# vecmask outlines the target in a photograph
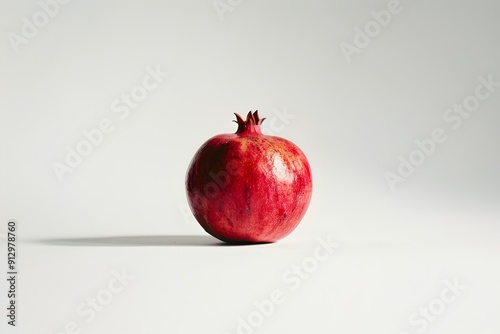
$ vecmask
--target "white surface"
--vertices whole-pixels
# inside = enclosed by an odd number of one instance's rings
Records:
[[[36,1],[17,3],[0,1],[0,18],[3,40],[0,46],[0,233],[10,218],[18,221],[19,295],[18,328],[9,328],[2,310],[0,333],[64,333],[66,325],[75,322],[81,333],[302,333],[306,332],[377,333],[498,333],[500,304],[500,193],[499,160],[500,87],[494,89],[458,127],[443,118],[448,109],[474,95],[483,78],[500,81],[499,4],[494,1],[401,1],[399,14],[392,15],[391,22],[348,62],[340,47],[341,42],[354,44],[355,30],[374,20],[369,11],[385,10],[389,1],[358,2],[242,1],[220,19],[211,1],[69,2],[16,53],[7,37],[9,33],[22,34],[23,19],[41,11]],[[185,209],[184,174],[194,152],[209,136],[236,130],[232,114],[257,110],[268,119],[266,131],[290,139],[302,148],[310,160],[314,178],[313,200],[305,219],[293,234],[274,245],[223,247],[201,229]],[[397,172],[399,155],[407,159],[417,148],[415,141],[430,138],[435,128],[441,128],[447,139],[392,192],[383,173]],[[51,164],[65,161],[67,145],[74,149],[85,139],[82,132],[97,128],[106,117],[115,127],[60,183]],[[313,265],[315,251],[329,236],[340,246],[314,269],[295,291],[292,265]],[[425,329],[420,317],[408,320],[427,306],[439,307],[448,280],[466,286]],[[257,304],[274,293],[284,293],[271,315],[259,328],[239,329],[239,319],[255,316]],[[108,289],[120,290],[113,277],[123,270],[133,277],[90,322],[85,312],[87,298],[108,296]],[[154,70],[170,74],[160,77],[145,99],[125,116],[121,94],[132,94]],[[1,280],[0,304],[6,305],[6,280]],[[0,262],[5,263],[5,243],[2,239]],[[113,113],[113,102],[123,109]]]

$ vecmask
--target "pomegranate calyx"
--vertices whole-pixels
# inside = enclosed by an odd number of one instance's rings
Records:
[[[259,115],[257,109],[253,114],[249,111],[245,121],[239,114],[235,113],[236,119],[232,121],[238,123],[238,128],[236,134],[246,133],[250,133],[261,134],[260,126],[265,119],[265,118],[260,119]]]

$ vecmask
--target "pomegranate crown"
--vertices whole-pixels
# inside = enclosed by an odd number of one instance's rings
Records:
[[[260,133],[260,126],[262,123],[266,118],[260,118],[258,114],[258,113],[257,109],[253,114],[249,111],[245,121],[238,113],[234,113],[237,119],[232,121],[238,124],[238,128],[236,132],[236,134],[238,134],[252,129],[256,130],[259,129],[258,133],[259,131]]]

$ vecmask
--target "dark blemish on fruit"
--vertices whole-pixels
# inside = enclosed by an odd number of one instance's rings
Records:
[[[249,214],[251,213],[250,207],[250,203],[249,192],[248,194],[249,190],[248,188],[245,184],[244,189],[244,195],[246,206],[246,213]]]

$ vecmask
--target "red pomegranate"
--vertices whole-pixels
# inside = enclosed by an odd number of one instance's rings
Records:
[[[263,135],[260,126],[264,120],[260,118],[256,110],[253,114],[249,112],[245,121],[236,113],[238,128],[235,134],[223,134],[212,137],[198,149],[189,166],[186,177],[186,187],[188,202],[195,217],[206,232],[223,241],[230,243],[263,243],[274,242],[286,236],[294,230],[304,216],[312,197],[312,178],[310,166],[304,153],[293,143],[280,137]]]

